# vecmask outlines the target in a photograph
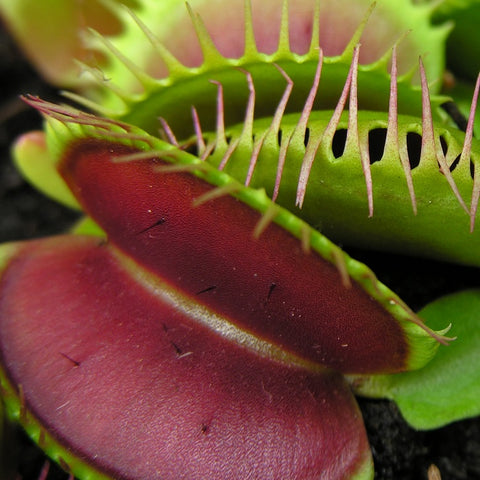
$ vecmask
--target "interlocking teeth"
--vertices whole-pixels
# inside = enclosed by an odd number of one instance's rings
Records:
[[[374,213],[374,188],[372,176],[371,163],[378,160],[395,161],[402,167],[413,213],[417,216],[418,206],[405,132],[399,133],[398,60],[396,44],[385,60],[391,59],[388,111],[388,120],[385,128],[386,134],[383,151],[379,159],[370,158],[369,136],[360,127],[359,91],[358,86],[360,46],[354,48],[347,76],[336,105],[325,127],[315,126],[311,119],[325,63],[323,52],[320,48],[317,53],[318,59],[313,82],[301,112],[296,118],[294,128],[281,128],[291,120],[284,121],[289,100],[295,87],[293,80],[281,66],[274,64],[285,80],[286,86],[268,126],[260,128],[256,124],[255,112],[257,100],[256,87],[251,73],[243,69],[249,93],[240,134],[232,134],[225,124],[226,113],[223,83],[216,80],[210,81],[217,86],[216,115],[216,130],[214,135],[202,131],[199,115],[196,109],[192,108],[193,126],[196,133],[197,153],[203,159],[208,159],[214,152],[216,157],[222,156],[216,165],[222,171],[232,162],[241,162],[247,166],[244,178],[238,178],[249,186],[262,158],[273,155],[277,157],[275,176],[271,198],[275,201],[278,197],[287,159],[296,156],[300,162],[295,204],[301,209],[304,205],[313,165],[320,158],[330,157],[340,123],[348,114],[348,123],[341,158],[350,161],[359,160],[365,183],[368,216],[372,217]],[[462,209],[470,216],[472,230],[480,193],[480,182],[475,180],[470,209],[467,205],[452,175],[450,164],[456,164],[454,152],[443,152],[440,135],[436,130],[432,109],[432,103],[423,60],[419,58],[419,69],[421,80],[421,116],[416,121],[421,132],[421,146],[418,162],[431,165],[434,176],[439,168]],[[479,89],[478,84],[474,97],[460,162],[465,163],[470,161],[473,125]],[[169,125],[164,121],[164,130],[173,145],[178,145]],[[210,138],[209,144],[205,144],[205,138]],[[262,125],[266,125],[266,119],[262,119]]]

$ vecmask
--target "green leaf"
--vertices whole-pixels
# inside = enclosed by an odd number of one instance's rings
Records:
[[[382,396],[393,399],[397,404],[406,420],[416,429],[434,429],[458,420],[480,415],[480,288],[453,294],[432,302],[419,313],[431,328],[442,326],[448,321],[452,321],[452,328],[449,333],[458,338],[448,346],[442,346],[432,361],[420,370],[395,375],[372,378],[358,387],[359,393],[369,396]]]
[[[73,88],[83,88],[92,83],[92,79],[84,75],[79,75],[81,70],[74,59],[93,63],[97,66],[101,65],[101,61],[92,49],[87,46],[84,37],[86,26],[92,27],[106,35],[114,35],[119,33],[122,29],[116,10],[120,9],[118,1],[106,2],[99,0],[91,0],[87,2],[83,2],[56,0],[44,0],[40,2],[33,0],[0,0],[0,17],[5,27],[9,30],[32,64],[47,81],[58,86]],[[132,7],[138,6],[135,0],[122,0],[122,4]]]
[[[101,228],[92,218],[85,216],[80,219],[70,230],[70,233],[80,235],[88,235],[101,237],[105,237],[106,235],[104,231]]]
[[[17,167],[27,181],[40,191],[49,197],[68,207],[75,209],[80,208],[77,202],[61,177],[57,171],[49,149],[46,144],[45,133],[40,131],[32,131],[21,136],[16,142],[12,150],[13,159]]]
[[[12,480],[16,478],[14,471],[15,456],[13,454],[12,441],[10,428],[10,424],[6,419],[4,406],[2,401],[0,399],[0,477],[4,480]]]
[[[446,21],[452,21],[455,25],[447,41],[447,62],[449,69],[462,78],[474,81],[480,68],[480,42],[477,34],[480,17],[480,2],[477,0],[446,0],[439,2],[439,6],[433,15],[433,19],[434,23],[442,23]]]
[[[249,298],[250,311],[242,304],[238,321],[249,328],[259,328],[264,336],[288,346],[287,350],[297,352],[303,359],[331,367],[346,373],[392,373],[420,367],[432,358],[442,339],[423,324],[396,295],[378,281],[367,267],[348,257],[326,238],[289,212],[272,203],[263,191],[246,187],[199,159],[132,126],[56,106],[39,100],[30,101],[48,117],[49,141],[59,160],[59,169],[86,212],[107,233],[109,240],[150,270],[174,283],[188,279],[187,290],[194,295],[222,282],[221,292],[204,299],[218,310],[227,309],[230,316],[235,316],[237,299]],[[234,254],[242,258],[242,268],[235,266],[235,273],[241,277],[242,296],[237,285],[232,288],[233,277],[228,262]],[[268,289],[273,282],[277,288],[275,297],[269,298],[269,318],[276,318],[274,323],[264,320],[265,307],[252,307],[265,303],[264,288]],[[299,339],[292,340],[292,318],[288,303],[301,305],[302,313],[294,318]],[[318,312],[327,310],[327,302],[317,302],[324,297],[328,282],[337,293],[329,295],[334,311],[324,315]],[[321,351],[326,334],[321,333],[324,327],[333,340]],[[306,229],[311,252],[301,246]],[[263,252],[268,252],[268,258],[278,255],[275,265],[266,262]],[[234,232],[231,224],[239,215],[243,219]],[[298,275],[314,275],[314,280],[294,279]],[[339,260],[345,263],[344,273],[339,270]],[[296,264],[296,272],[282,267]],[[312,285],[306,297],[304,285]],[[288,289],[280,290],[280,284],[289,285]],[[195,233],[185,236],[188,227]],[[194,247],[190,238],[203,247]],[[260,236],[264,226],[270,230]],[[286,327],[290,334],[280,333]],[[305,270],[298,263],[305,262]]]

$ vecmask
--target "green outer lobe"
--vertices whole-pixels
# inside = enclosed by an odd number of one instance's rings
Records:
[[[418,368],[431,358],[437,346],[435,341],[417,325],[412,322],[412,313],[405,309],[398,297],[376,280],[372,272],[366,266],[355,261],[344,254],[324,237],[317,232],[311,231],[310,245],[313,250],[328,261],[335,264],[338,257],[343,258],[347,270],[353,281],[395,317],[408,337],[408,343],[411,347],[407,364],[407,368]],[[145,141],[129,140],[126,136],[123,144],[132,145],[134,149],[144,150],[146,141],[153,149],[170,151],[177,163],[201,165],[199,169],[195,171],[195,175],[205,180],[212,185],[222,186],[236,184],[231,178],[223,173],[210,168],[189,154],[180,151],[152,137],[145,136]],[[69,149],[74,147],[76,137],[81,147],[81,139],[87,136],[91,138],[100,138],[104,144],[108,139],[108,132],[102,128],[99,132],[87,126],[76,125],[69,123],[68,130],[52,119],[50,123],[52,141],[56,146],[59,156],[64,158],[69,155]],[[244,188],[238,184],[234,187],[239,191],[232,196],[264,215],[272,206],[271,202],[262,191]],[[308,225],[286,211],[279,208],[274,222],[295,237],[301,239]],[[151,225],[160,218],[158,216],[150,221],[145,220],[142,229]],[[130,126],[130,134],[136,137],[141,134]],[[112,147],[120,141],[118,134],[113,139]],[[143,254],[144,250],[139,250],[136,254]],[[107,179],[105,185],[112,182]],[[146,193],[140,188],[139,192]],[[122,240],[117,236],[116,241]],[[87,140],[84,145],[89,145]],[[99,174],[103,174],[100,168]],[[216,283],[210,283],[207,287]],[[138,227],[136,231],[142,230]],[[107,199],[108,204],[112,203]]]
[[[467,264],[480,265],[479,231],[470,232],[470,218],[462,208],[434,160],[422,158],[419,165],[411,171],[417,202],[418,214],[414,215],[405,175],[398,156],[388,156],[371,165],[374,210],[373,217],[369,218],[365,179],[360,160],[356,154],[351,155],[347,149],[339,159],[333,156],[330,145],[322,144],[317,153],[309,179],[303,208],[294,207],[300,170],[305,151],[302,139],[297,138],[287,156],[277,202],[320,230],[331,239],[341,243],[434,258]],[[268,196],[272,195],[278,162],[279,148],[276,137],[268,140],[260,152],[250,186],[265,189]],[[253,144],[246,139],[243,146],[232,155],[224,170],[242,183],[246,178]],[[360,143],[367,144],[368,132],[376,128],[388,128],[388,117],[387,113],[360,111],[358,117]],[[451,173],[463,198],[468,205],[471,197],[473,185],[469,161],[459,163]],[[463,132],[444,126],[435,126],[435,137],[444,136],[449,146],[449,164],[461,153],[465,136]],[[309,123],[310,143],[321,136],[331,118],[332,111],[312,112]],[[407,132],[422,133],[421,119],[399,114],[398,123],[400,141],[404,144]],[[299,115],[284,115],[281,126],[283,142],[289,137],[297,124]],[[254,122],[253,133],[257,139],[270,127],[270,119],[261,119]],[[480,165],[480,142],[474,139],[471,157],[474,164]],[[215,166],[220,165],[225,149],[217,149],[207,160]],[[226,135],[233,141],[241,135],[243,124],[226,129]],[[348,113],[345,112],[337,129],[348,129]],[[214,140],[216,134],[206,133],[206,141]]]
[[[414,428],[423,430],[439,428],[452,422],[470,417],[478,416],[480,412],[480,331],[478,327],[480,314],[480,290],[471,290],[448,295],[427,305],[420,313],[432,328],[438,327],[448,321],[452,321],[452,328],[449,333],[458,338],[447,347],[441,347],[432,361],[421,370],[388,376],[381,376],[353,381],[353,385],[357,385],[357,393],[367,396],[390,398],[396,402],[403,416]]]
[[[162,287],[137,265],[132,270],[111,247],[90,237],[66,236],[2,247],[4,257],[12,256],[1,278],[3,296],[0,309],[2,359],[9,376],[1,375],[2,388],[10,416],[24,425],[32,436],[58,461],[62,457],[81,479],[146,479],[209,478],[228,479],[245,478],[254,471],[262,478],[306,478],[329,471],[328,479],[373,478],[371,458],[359,411],[348,387],[340,375],[330,372],[316,374],[258,356],[203,327],[177,305],[169,304]],[[43,285],[37,296],[29,295],[45,277],[45,269],[51,276],[50,281],[56,297]],[[75,458],[95,457],[96,467],[110,473],[105,477]],[[18,392],[11,385],[21,379],[26,410],[19,406]],[[45,432],[34,417],[35,413],[51,433]],[[139,435],[138,422],[146,427]]]

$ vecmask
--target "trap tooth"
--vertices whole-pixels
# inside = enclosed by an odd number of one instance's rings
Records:
[[[376,373],[419,367],[432,355],[439,337],[428,331],[422,323],[394,294],[378,281],[367,267],[351,259],[324,237],[289,212],[273,204],[262,191],[250,189],[192,156],[143,133],[130,126],[120,127],[107,120],[84,115],[81,120],[66,116],[61,121],[50,118],[50,134],[59,154],[59,170],[84,209],[107,233],[109,240],[153,273],[201,302],[231,323],[307,361],[348,372]],[[43,108],[58,116],[58,107],[41,104]]]
[[[183,478],[234,479],[249,477],[306,479],[321,476],[329,480],[344,478],[373,478],[372,460],[360,412],[349,387],[340,374],[324,370],[312,372],[285,361],[272,360],[230,340],[199,322],[198,316],[203,307],[193,298],[188,299],[126,258],[112,246],[93,237],[59,236],[50,239],[4,245],[0,249],[2,268],[0,280],[0,383],[8,417],[22,424],[31,437],[60,465],[80,479],[162,480]]]

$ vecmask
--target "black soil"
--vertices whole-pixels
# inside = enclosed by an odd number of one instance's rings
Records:
[[[59,99],[55,90],[47,86],[27,64],[0,26],[0,234],[0,242],[46,236],[62,232],[77,217],[72,212],[47,199],[29,186],[18,174],[12,164],[9,153],[9,147],[18,135],[29,130],[41,128],[40,116],[20,100],[19,95],[29,93],[54,101]],[[359,399],[374,456],[377,480],[416,480],[427,479],[427,468],[433,463],[440,469],[443,480],[471,480],[480,479],[480,419],[466,420],[432,432],[418,432],[409,427],[402,419],[395,405],[387,401],[376,401]],[[439,296],[473,286],[480,286],[478,270],[413,259],[355,251],[351,253],[360,260],[364,261],[376,272],[379,277],[414,308],[419,308]],[[20,431],[15,431],[20,445],[17,449],[18,463],[18,480],[38,480],[46,459],[40,450]],[[51,465],[47,480],[65,480],[69,477],[55,465]]]

